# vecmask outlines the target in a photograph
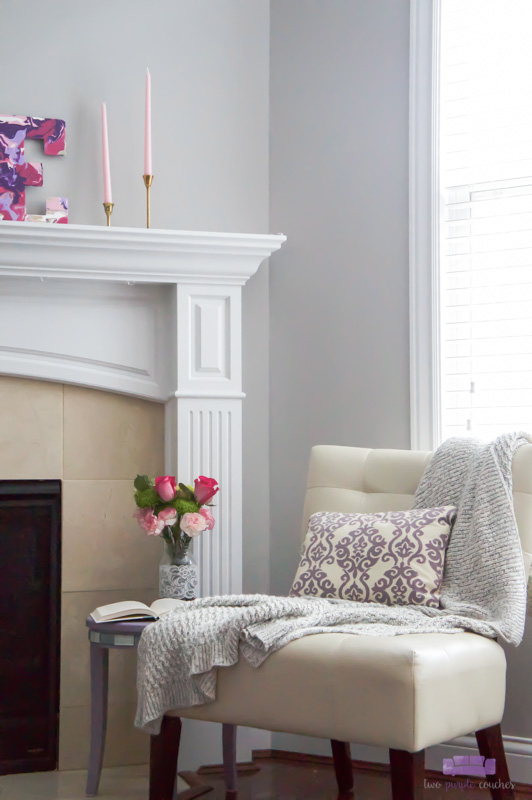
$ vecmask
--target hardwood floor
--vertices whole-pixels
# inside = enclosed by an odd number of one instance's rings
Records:
[[[276,752],[259,751],[254,754],[253,765],[239,765],[238,782],[238,800],[337,800],[337,792],[332,761],[324,758],[304,757],[298,758],[298,754],[288,754]],[[464,784],[467,779],[449,778],[438,773],[426,771],[424,800],[489,800],[490,794],[488,790],[480,788],[474,778],[469,778],[469,787]],[[391,788],[389,771],[386,766],[354,762],[354,800],[391,800]],[[201,767],[194,782],[198,780],[208,782],[215,790],[205,795],[205,800],[225,800],[221,767]],[[532,786],[515,784],[516,800],[532,800]],[[182,773],[187,782],[194,781],[190,773]]]

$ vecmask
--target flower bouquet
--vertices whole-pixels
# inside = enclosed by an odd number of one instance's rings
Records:
[[[194,487],[177,482],[173,476],[162,476],[154,479],[144,475],[137,475],[134,484],[134,496],[137,507],[134,516],[148,535],[162,537],[165,543],[165,553],[159,570],[160,584],[159,589],[161,597],[177,597],[183,599],[194,599],[197,587],[197,568],[187,553],[194,537],[207,530],[212,530],[214,526],[214,519],[209,507],[209,502],[220,489],[215,479],[199,476],[194,482]]]

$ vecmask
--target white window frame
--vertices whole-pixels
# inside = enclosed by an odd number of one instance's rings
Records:
[[[409,191],[409,258],[411,445],[412,449],[432,450],[439,444],[440,420],[439,330],[439,231],[440,205],[438,193],[439,177],[438,130],[439,114],[439,57],[441,0],[411,0],[410,7]]]

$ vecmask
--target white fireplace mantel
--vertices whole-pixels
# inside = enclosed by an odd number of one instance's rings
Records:
[[[255,273],[261,262],[282,246],[285,236],[133,229],[75,225],[55,225],[0,221],[0,374],[72,383],[163,402],[166,406],[166,471],[188,482],[199,474],[214,475],[222,486],[216,508],[218,535],[197,544],[203,595],[241,591],[241,504],[242,444],[241,421],[242,386],[241,327],[241,287]]]
[[[127,281],[157,284],[185,282],[243,285],[256,271],[261,262],[279,248],[285,239],[284,235],[266,235],[179,231],[132,228],[107,228],[102,226],[41,224],[0,221],[0,275],[21,276],[44,278],[71,278],[95,280]]]

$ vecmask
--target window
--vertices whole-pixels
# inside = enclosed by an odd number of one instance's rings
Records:
[[[528,34],[532,26],[531,0],[420,0],[412,3],[413,23],[411,138],[411,228],[413,391],[417,395],[412,405],[413,447],[432,447],[449,436],[474,436],[488,440],[507,430],[532,430],[532,54]],[[418,71],[423,62],[433,80],[424,82]],[[428,184],[428,209],[421,205],[424,184]],[[419,225],[425,225],[431,236],[420,239]],[[427,141],[425,155],[414,147]]]

